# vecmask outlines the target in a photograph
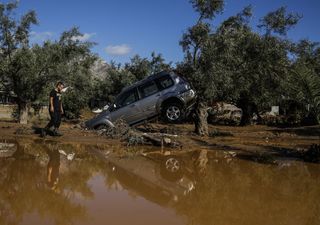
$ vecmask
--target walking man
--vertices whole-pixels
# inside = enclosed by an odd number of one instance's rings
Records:
[[[41,132],[41,136],[45,137],[47,132],[50,132],[52,127],[54,127],[53,130],[53,136],[61,136],[63,135],[59,132],[59,128],[61,123],[61,117],[64,113],[62,105],[61,97],[62,91],[64,87],[64,83],[60,81],[56,84],[56,87],[50,92],[49,103],[50,122],[47,125]]]

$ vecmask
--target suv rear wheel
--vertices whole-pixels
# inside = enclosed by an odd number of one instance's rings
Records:
[[[180,104],[176,102],[171,102],[164,105],[162,112],[162,117],[163,117],[165,121],[172,123],[176,123],[181,121],[183,116],[183,106]]]

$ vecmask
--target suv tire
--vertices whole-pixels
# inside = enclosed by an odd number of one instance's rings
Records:
[[[101,130],[110,128],[105,124],[99,124],[101,125],[98,125],[94,128],[97,130]]]
[[[171,123],[177,123],[181,122],[182,119],[184,114],[183,109],[183,108],[182,104],[175,102],[170,102],[165,104],[162,110],[162,116],[165,121]]]

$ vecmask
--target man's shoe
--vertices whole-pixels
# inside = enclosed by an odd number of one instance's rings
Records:
[[[53,136],[63,136],[63,134],[58,131],[54,131],[53,134]]]
[[[40,135],[42,138],[46,137],[46,130],[47,129],[43,128],[42,127]]]

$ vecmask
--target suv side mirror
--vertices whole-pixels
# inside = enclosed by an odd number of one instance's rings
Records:
[[[110,108],[110,111],[115,111],[117,109],[117,105],[116,104],[112,104]]]

